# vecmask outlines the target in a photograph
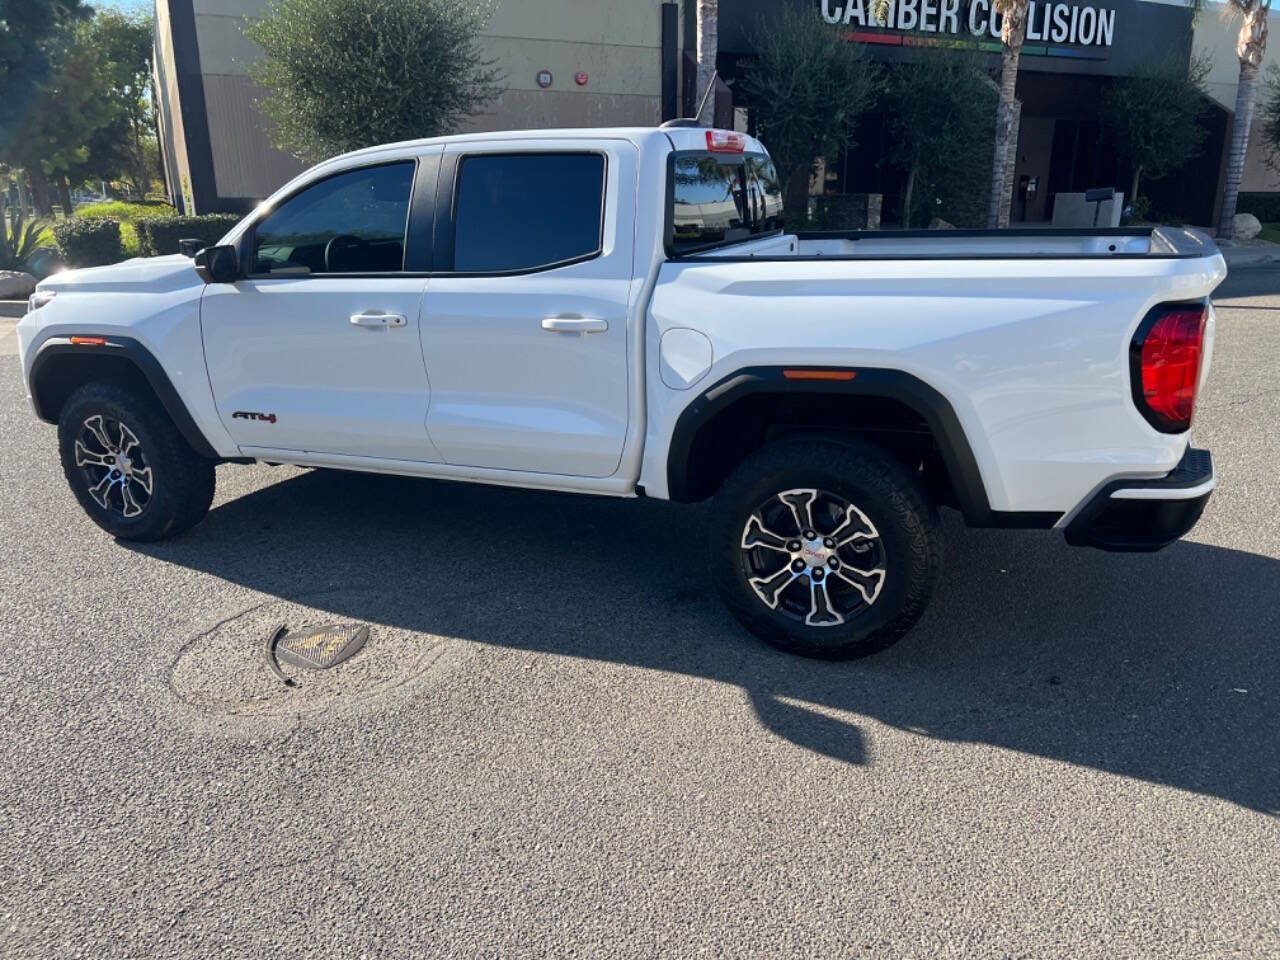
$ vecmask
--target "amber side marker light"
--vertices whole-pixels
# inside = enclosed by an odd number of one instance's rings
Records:
[[[854,380],[857,375],[856,371],[840,370],[783,370],[784,378],[790,380],[850,381]]]
[[[69,342],[73,345],[105,346],[108,343],[105,337],[99,337],[72,336]]]

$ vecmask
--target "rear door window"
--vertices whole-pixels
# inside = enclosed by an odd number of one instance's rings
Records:
[[[676,156],[672,170],[671,253],[677,254],[727,243],[739,242],[783,229],[782,192],[772,160],[762,154],[728,157],[708,154]]]
[[[606,168],[604,155],[589,153],[472,155],[463,158],[460,167],[455,205],[454,271],[466,273],[506,273],[547,269],[595,257],[602,249],[603,207]]]
[[[327,178],[290,197],[258,224],[254,233],[254,274],[272,274],[393,273],[404,270],[405,238],[416,163],[410,161],[356,169]]]

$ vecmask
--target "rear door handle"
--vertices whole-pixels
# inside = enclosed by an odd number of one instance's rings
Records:
[[[542,329],[550,332],[563,333],[593,333],[606,332],[609,328],[608,320],[598,319],[573,318],[549,318],[542,320]]]
[[[369,328],[403,327],[407,325],[407,320],[406,316],[398,314],[364,313],[351,316],[349,321],[352,325]]]

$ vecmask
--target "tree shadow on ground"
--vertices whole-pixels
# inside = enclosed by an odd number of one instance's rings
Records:
[[[944,575],[930,611],[904,643],[874,658],[846,664],[812,662],[776,653],[747,636],[720,606],[704,576],[704,510],[650,501],[621,501],[383,477],[314,471],[227,503],[181,540],[145,548],[146,554],[283,598],[311,603],[318,590],[345,585],[381,584],[357,601],[350,590],[324,608],[332,615],[513,648],[601,660],[709,678],[747,690],[762,725],[798,746],[854,765],[866,762],[862,734],[846,714],[862,715],[927,737],[988,744],[1223,798],[1259,811],[1280,813],[1280,619],[1280,560],[1189,542],[1153,556],[1112,555],[1069,548],[1051,532],[967,531],[948,515]]]

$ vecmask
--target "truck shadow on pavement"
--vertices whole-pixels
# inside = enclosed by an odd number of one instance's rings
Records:
[[[298,476],[222,505],[184,539],[141,549],[149,555],[292,601],[315,594],[318,587],[377,582],[402,591],[391,622],[397,627],[517,649],[609,661],[706,678],[743,688],[764,728],[801,748],[853,765],[871,762],[859,724],[871,720],[936,739],[987,744],[1221,798],[1261,812],[1280,813],[1280,616],[1280,560],[1223,548],[1183,542],[1155,556],[1120,556],[1067,548],[1056,533],[965,530],[953,514],[947,517],[943,577],[931,609],[910,636],[895,648],[868,660],[839,664],[806,661],[771,651],[746,634],[721,607],[704,574],[704,510],[655,502],[621,501],[317,471]],[[385,604],[343,599],[333,617],[389,623]]]

